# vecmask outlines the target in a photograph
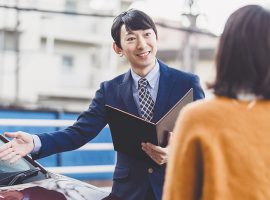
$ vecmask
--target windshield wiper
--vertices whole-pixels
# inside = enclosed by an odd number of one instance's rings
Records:
[[[0,185],[5,185],[9,186],[14,185],[19,182],[20,183],[24,182],[23,181],[28,179],[34,176],[38,175],[39,169],[35,168],[36,169],[32,169],[18,173],[17,173],[13,175],[0,180]]]

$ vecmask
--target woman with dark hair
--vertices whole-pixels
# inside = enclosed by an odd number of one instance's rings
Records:
[[[171,140],[170,153],[166,174],[165,185],[163,195],[163,200],[245,200],[250,199],[255,200],[270,200],[270,194],[270,106],[270,11],[260,6],[254,5],[248,5],[237,10],[229,17],[222,35],[216,57],[216,80],[210,86],[214,91],[215,97],[211,99],[198,101],[190,104],[182,110],[175,127],[173,140]]]

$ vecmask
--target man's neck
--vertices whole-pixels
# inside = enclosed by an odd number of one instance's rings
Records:
[[[155,62],[153,66],[149,66],[145,68],[136,68],[132,67],[132,69],[135,73],[141,77],[145,77],[152,69],[153,71],[154,66],[155,68],[156,63]]]

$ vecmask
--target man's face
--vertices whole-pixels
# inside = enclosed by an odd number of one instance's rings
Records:
[[[128,59],[131,65],[134,69],[143,69],[148,67],[150,68],[154,66],[155,64],[156,55],[157,51],[157,41],[155,32],[151,29],[141,30],[131,31],[127,31],[125,27],[125,25],[124,24],[121,28],[121,42],[122,52],[124,56]]]

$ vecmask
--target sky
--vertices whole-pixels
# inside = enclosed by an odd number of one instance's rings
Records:
[[[195,9],[192,11],[195,13],[199,13],[200,17],[198,20],[198,27],[205,28],[218,35],[222,32],[224,26],[226,21],[230,14],[238,8],[245,5],[250,4],[257,4],[270,7],[270,0],[194,0],[196,3]],[[146,12],[153,17],[164,18],[174,20],[181,20],[181,13],[187,11],[187,7],[185,5],[186,0],[147,0],[143,1],[137,0],[131,7],[140,9]]]

